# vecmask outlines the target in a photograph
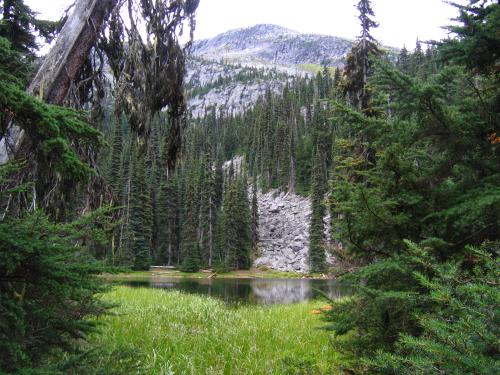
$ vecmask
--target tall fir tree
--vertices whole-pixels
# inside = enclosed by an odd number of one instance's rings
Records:
[[[66,217],[66,223],[54,223],[36,202],[35,181],[16,181],[24,164],[14,161],[2,162],[0,168],[0,206],[2,213],[0,220],[0,373],[51,373],[54,368],[65,366],[68,371],[72,371],[71,364],[60,359],[76,354],[82,355],[82,347],[89,333],[95,331],[96,323],[87,318],[101,316],[108,308],[96,294],[104,293],[105,289],[96,275],[103,270],[91,255],[93,245],[104,242],[109,234],[110,218],[105,208],[73,221]],[[25,132],[25,137],[34,145],[33,152],[40,161],[40,169],[51,168],[64,183],[67,191],[74,191],[94,174],[91,166],[80,159],[74,146],[78,141],[96,148],[102,145],[99,134],[82,114],[67,108],[47,104],[29,95],[24,91],[31,68],[30,63],[36,50],[36,36],[33,32],[41,23],[22,1],[0,1],[0,112],[0,139],[12,120]],[[20,202],[23,193],[32,200],[31,208],[26,210]],[[48,192],[39,186],[42,196]],[[47,365],[49,360],[53,369]]]
[[[309,255],[309,262],[311,271],[316,272],[323,272],[326,270],[325,243],[325,233],[324,219],[326,211],[324,201],[326,192],[324,164],[323,157],[321,151],[317,147],[315,154],[312,175],[311,198],[311,206],[312,210],[309,234],[310,234]]]
[[[360,0],[357,6],[361,28],[361,33],[356,44],[351,51],[348,56],[345,68],[345,78],[344,89],[348,97],[349,103],[361,110],[370,113],[370,103],[371,97],[367,86],[369,77],[371,73],[371,63],[370,59],[381,54],[378,43],[373,37],[371,33],[371,28],[375,28],[379,25],[373,20],[374,14],[370,0]]]
[[[199,199],[199,193],[198,176],[196,168],[192,168],[188,173],[184,192],[185,196],[185,202],[183,216],[182,241],[182,259],[181,270],[188,272],[196,272],[201,268],[200,252],[198,239],[199,211],[200,204]]]
[[[464,32],[457,40],[443,41],[437,51],[445,65],[430,68],[424,60],[407,74],[388,63],[380,63],[370,81],[381,110],[379,118],[362,115],[357,111],[337,103],[336,121],[339,127],[335,171],[341,176],[332,183],[332,198],[337,234],[345,245],[348,253],[364,265],[348,277],[353,287],[352,299],[337,302],[329,314],[330,324],[336,335],[336,347],[348,358],[350,370],[355,373],[388,374],[466,373],[489,374],[499,365],[494,341],[498,334],[495,323],[498,315],[485,312],[495,310],[500,294],[491,287],[492,269],[498,268],[499,208],[500,201],[498,168],[500,140],[493,129],[498,128],[498,77],[493,75],[495,51],[477,49],[476,54],[484,54],[485,59],[469,60],[467,56],[477,36],[471,29],[489,30],[494,40],[500,14],[499,2],[479,2],[472,0],[462,10]],[[358,148],[361,140],[376,146],[377,164],[368,169],[349,150]],[[475,26],[470,24],[471,19],[479,23]],[[478,14],[490,16],[476,18]],[[351,178],[357,174],[362,178]]]
[[[252,183],[252,190],[251,213],[251,223],[252,245],[253,249],[257,246],[259,239],[259,223],[258,200],[258,193],[257,195],[258,188],[257,184],[258,184],[256,176],[254,175]]]
[[[221,244],[223,268],[227,270],[238,269],[246,269],[251,266],[250,251],[252,246],[251,229],[251,215],[248,197],[247,186],[245,178],[240,176],[231,181],[225,191],[224,198],[223,213],[223,217],[221,221]]]
[[[50,42],[54,38],[59,27],[59,23],[38,19],[36,13],[26,4],[24,0],[3,0],[0,4],[0,10],[2,17],[0,24],[0,36],[10,41],[12,49],[22,54],[22,58],[26,59],[32,63],[37,55],[35,54],[39,47],[37,43],[37,36],[43,38],[46,42]]]
[[[410,67],[411,65],[410,60],[410,56],[406,46],[403,46],[398,56],[397,65],[400,70],[405,73],[410,73]]]
[[[112,189],[115,196],[117,202],[121,203],[123,185],[120,179],[122,167],[123,143],[123,128],[121,123],[118,119],[114,124],[114,129],[112,139],[112,145],[110,158],[108,172],[108,182]]]
[[[139,270],[149,269],[152,261],[151,247],[152,233],[152,213],[150,189],[148,182],[147,175],[146,161],[141,153],[138,145],[134,145],[133,152],[130,198],[130,214],[131,248],[134,259],[133,265],[134,269]]]

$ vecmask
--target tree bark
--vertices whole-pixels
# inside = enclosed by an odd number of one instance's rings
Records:
[[[61,31],[54,46],[45,59],[27,90],[30,95],[36,96],[48,103],[55,104],[62,104],[68,93],[71,83],[75,79],[96,41],[97,37],[110,13],[117,4],[118,0],[78,0],[72,12]],[[12,124],[6,135],[0,140],[0,165],[4,164],[19,150],[24,138],[24,132],[17,126]]]
[[[28,89],[29,94],[38,96],[46,102],[54,104],[62,104],[68,92],[71,83],[75,78],[88,56],[91,49],[95,44],[96,39],[111,11],[117,3],[117,0],[78,0],[72,13],[65,24],[58,37],[55,45],[50,51]]]

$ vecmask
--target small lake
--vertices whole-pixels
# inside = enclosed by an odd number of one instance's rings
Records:
[[[133,287],[146,287],[180,291],[187,293],[206,295],[218,298],[229,304],[290,304],[315,299],[324,294],[334,299],[349,295],[350,291],[348,287],[334,280],[316,279],[232,279],[197,279],[175,278],[152,278],[148,281],[129,281],[120,283]]]

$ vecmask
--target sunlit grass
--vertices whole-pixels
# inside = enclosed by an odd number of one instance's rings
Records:
[[[109,373],[120,373],[120,366],[129,373],[164,374],[325,374],[335,368],[335,354],[329,340],[329,334],[319,329],[323,324],[318,315],[310,314],[312,310],[324,305],[320,302],[289,305],[227,307],[222,301],[208,297],[184,294],[180,292],[118,286],[103,297],[108,301],[121,304],[114,311],[116,315],[106,317],[100,334],[93,335],[91,341],[101,352],[99,368],[115,369]]]

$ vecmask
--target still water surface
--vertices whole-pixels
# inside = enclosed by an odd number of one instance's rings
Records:
[[[334,280],[287,279],[191,279],[169,278],[151,278],[150,281],[129,281],[124,284],[134,287],[146,287],[175,290],[188,293],[207,295],[221,299],[229,304],[241,303],[246,304],[289,304],[318,298],[323,294],[335,299],[349,294],[349,288]]]

